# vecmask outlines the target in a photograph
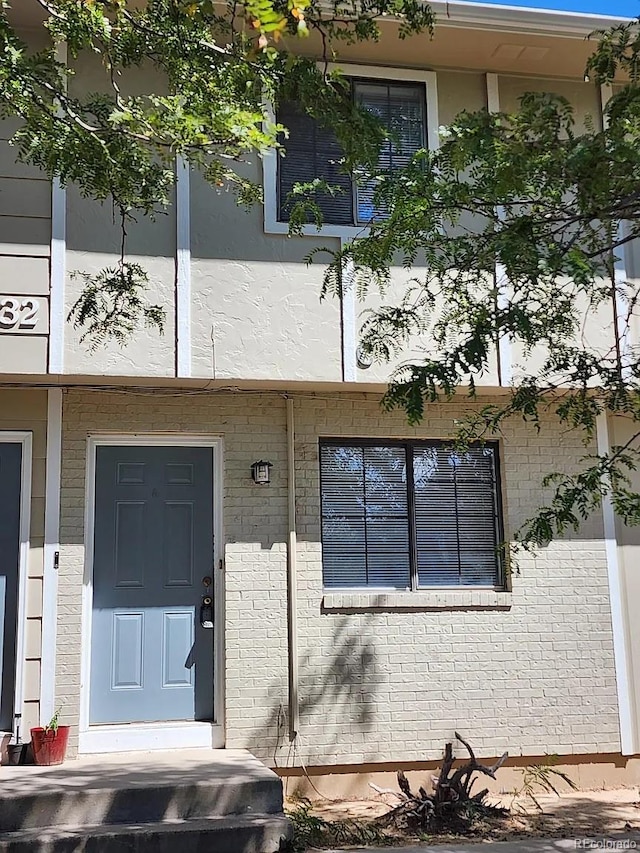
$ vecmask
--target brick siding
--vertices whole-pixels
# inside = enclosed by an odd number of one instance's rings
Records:
[[[63,477],[57,683],[66,721],[77,727],[80,692],[80,650],[87,435],[99,433],[178,432],[224,436],[224,525],[226,569],[226,730],[228,747],[246,747],[268,763],[321,765],[436,759],[455,729],[465,733],[481,755],[494,755],[508,749],[512,755],[579,754],[620,751],[619,731],[605,553],[600,517],[592,518],[579,533],[532,554],[521,554],[513,573],[510,596],[466,592],[405,594],[406,606],[398,607],[398,594],[367,607],[368,597],[324,600],[319,529],[318,437],[327,436],[447,438],[465,407],[456,403],[431,406],[421,427],[410,428],[400,413],[384,413],[375,395],[305,395],[295,396],[297,497],[300,694],[300,734],[294,746],[287,739],[287,613],[286,602],[287,482],[285,399],[276,394],[222,393],[183,395],[69,391],[64,398]],[[513,531],[534,511],[541,497],[540,476],[554,468],[570,470],[589,449],[548,423],[539,434],[526,424],[513,421],[500,440],[506,528]],[[250,480],[250,464],[260,457],[273,462],[271,486],[258,488]]]

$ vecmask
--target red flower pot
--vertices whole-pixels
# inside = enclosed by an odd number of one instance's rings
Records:
[[[65,757],[67,746],[70,726],[58,726],[57,730],[51,729],[45,729],[41,727],[31,728],[32,745],[35,765],[43,766],[58,765],[63,763]]]

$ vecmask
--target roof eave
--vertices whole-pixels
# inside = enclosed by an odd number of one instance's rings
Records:
[[[466,0],[431,0],[430,4],[436,15],[438,25],[445,27],[460,27],[497,30],[507,32],[534,33],[547,36],[584,38],[596,30],[607,29],[613,26],[630,22],[631,18],[589,14],[476,2],[466,2]]]

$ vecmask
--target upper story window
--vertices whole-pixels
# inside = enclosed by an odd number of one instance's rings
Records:
[[[455,451],[450,445],[439,441],[381,441],[326,440],[320,446],[323,570],[324,586],[328,588],[383,588],[406,589],[470,586],[497,587],[504,581],[499,548],[502,536],[498,467],[498,446],[494,443],[473,446],[464,452]]]
[[[283,104],[278,111],[277,120],[288,128],[289,136],[285,143],[286,156],[278,158],[278,220],[288,221],[290,204],[288,196],[295,184],[309,182],[319,177],[340,190],[334,195],[318,193],[315,199],[327,224],[351,226],[368,224],[372,219],[384,215],[384,211],[375,208],[374,197],[376,182],[365,175],[351,176],[342,171],[342,151],[333,131],[319,125],[314,119],[299,111],[294,104]],[[388,174],[406,166],[417,151],[426,146],[425,88],[423,84],[366,80],[353,80],[351,89],[353,98],[382,121],[388,132],[388,137],[381,149],[379,159],[380,171]]]

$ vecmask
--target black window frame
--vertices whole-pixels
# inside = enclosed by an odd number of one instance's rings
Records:
[[[420,80],[398,80],[379,77],[353,76],[349,77],[350,95],[352,102],[356,102],[358,85],[370,85],[390,88],[397,87],[420,91],[422,95],[420,102],[422,114],[422,139],[423,147],[428,146],[428,126],[427,87],[425,82]],[[368,226],[374,219],[360,219],[358,215],[358,195],[357,178],[351,173],[348,177],[350,185],[349,197],[351,209],[350,223],[329,221],[325,213],[323,224],[333,227],[350,228],[363,228]],[[282,191],[282,176],[283,158],[278,156],[276,171],[276,209],[278,222],[287,223],[290,219],[285,213],[286,198]],[[276,120],[279,120],[278,111],[276,111]],[[284,146],[286,151],[286,140]]]
[[[496,547],[496,584],[460,584],[449,585],[427,584],[420,585],[419,580],[414,477],[414,449],[453,447],[452,441],[444,439],[402,439],[346,438],[320,438],[318,446],[318,462],[320,493],[320,534],[322,550],[323,588],[332,592],[343,590],[369,590],[384,589],[410,593],[431,590],[484,590],[505,591],[507,581],[507,568],[506,564],[504,510],[502,494],[501,462],[500,441],[472,442],[471,447],[491,447],[493,451],[493,510]],[[383,587],[371,585],[349,586],[326,586],[325,579],[324,544],[322,531],[324,518],[323,503],[323,478],[322,451],[324,447],[364,448],[369,447],[403,447],[405,451],[407,494],[407,515],[409,542],[409,587]]]

